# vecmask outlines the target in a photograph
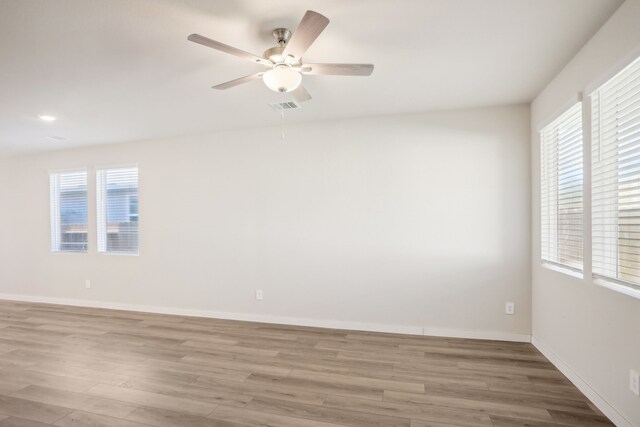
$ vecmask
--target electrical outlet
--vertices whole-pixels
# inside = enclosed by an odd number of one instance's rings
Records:
[[[261,290],[256,290],[255,294],[256,300],[263,300],[263,291]]]
[[[90,289],[91,287],[91,282],[88,278],[85,282],[85,287],[86,289]]]
[[[640,376],[638,372],[632,369],[630,371],[630,379],[629,386],[631,391],[635,394],[640,397]]]
[[[505,313],[509,315],[513,315],[515,312],[515,306],[513,302],[507,302],[505,308]]]

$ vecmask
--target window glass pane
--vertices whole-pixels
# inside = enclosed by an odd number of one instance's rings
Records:
[[[592,105],[592,197],[593,273],[597,275],[622,281],[632,286],[640,284],[640,58],[602,86],[591,95]]]
[[[582,104],[578,103],[543,129],[540,133],[541,152],[541,256],[543,260],[567,266],[581,270],[583,262],[583,160],[582,137]]]
[[[51,250],[55,252],[86,252],[88,244],[87,207],[87,171],[70,172],[54,173],[50,175],[50,184]]]
[[[139,219],[138,208],[138,171],[136,167],[124,168],[104,169],[97,171],[98,246],[98,252],[138,254],[138,223]]]

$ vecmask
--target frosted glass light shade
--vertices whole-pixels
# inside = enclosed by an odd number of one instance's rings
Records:
[[[276,67],[268,71],[263,74],[263,80],[266,86],[272,90],[278,92],[288,92],[297,88],[300,84],[302,80],[302,75],[298,72],[287,66],[279,66],[281,67]]]

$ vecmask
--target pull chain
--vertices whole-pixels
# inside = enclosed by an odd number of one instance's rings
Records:
[[[281,94],[281,139],[285,141],[285,126],[284,119],[285,121],[284,104],[284,91],[282,91]]]

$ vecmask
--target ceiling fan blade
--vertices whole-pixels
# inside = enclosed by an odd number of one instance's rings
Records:
[[[252,62],[270,66],[272,64],[267,60],[258,56],[233,47],[197,34],[192,34],[188,36],[188,40],[235,56],[248,60]]]
[[[226,82],[212,87],[213,88],[219,90],[224,90],[229,89],[242,84],[261,79],[264,73],[258,73],[246,76]]]
[[[297,102],[304,102],[309,100],[313,98],[311,96],[308,92],[302,84],[301,84],[294,90],[291,93],[294,98]]]
[[[367,76],[371,75],[374,69],[374,64],[331,64],[327,63],[325,64],[303,64],[300,69],[303,74],[318,75],[330,75],[353,76]]]
[[[283,53],[283,58],[292,57],[298,61],[325,28],[329,23],[329,19],[322,15],[316,12],[308,10],[303,17],[287,44]]]

